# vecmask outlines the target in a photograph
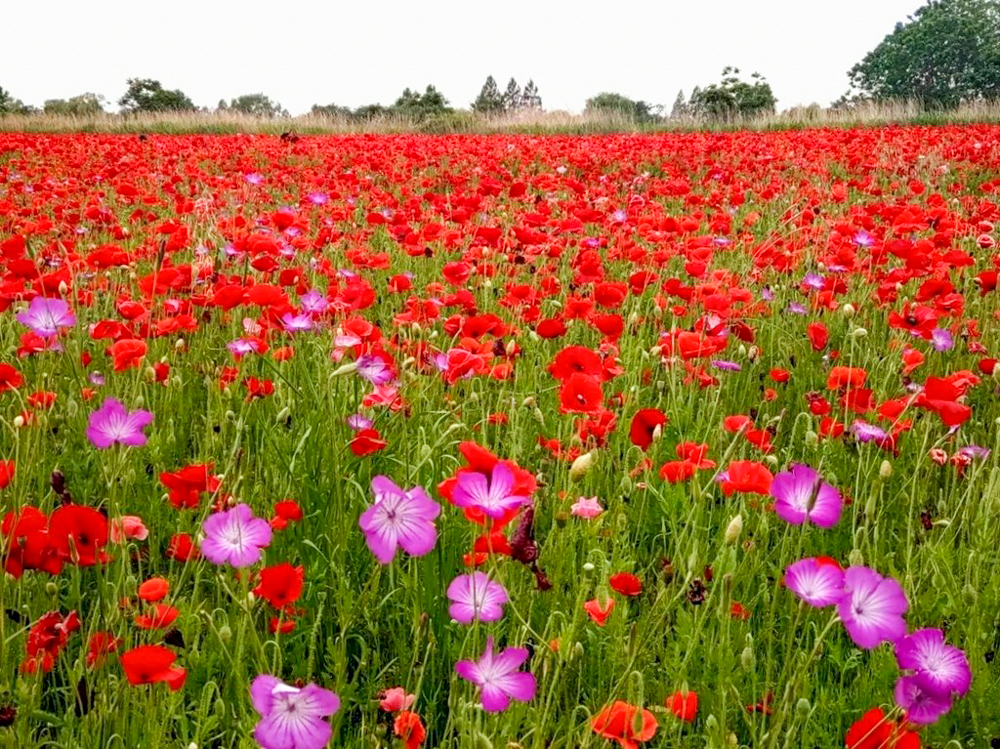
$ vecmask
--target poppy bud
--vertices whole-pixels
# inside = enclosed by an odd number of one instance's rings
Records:
[[[978,595],[977,590],[967,582],[963,588],[963,595],[968,604],[973,606],[977,603]]]
[[[219,630],[218,634],[220,639],[223,643],[227,643],[231,640],[232,636],[232,632],[231,628],[227,625],[223,625]]]
[[[760,351],[758,347],[754,345],[749,347],[747,354],[747,358],[751,363],[756,362],[760,355]]]
[[[850,334],[853,338],[857,339],[865,337],[869,334],[866,328],[858,327],[852,330]]]
[[[534,420],[540,424],[544,424],[544,413],[537,407],[533,409],[532,413]]]
[[[862,553],[859,549],[853,549],[848,556],[848,561],[851,566],[862,566],[864,563],[864,557]]]
[[[356,371],[357,367],[356,362],[349,362],[349,363],[342,365],[332,372],[330,376],[335,377],[352,373]]]
[[[584,647],[582,643],[577,641],[574,646],[573,651],[573,655],[578,658],[582,658],[584,654]]]
[[[488,290],[493,288],[493,284],[491,280],[487,278],[487,279],[484,280],[483,284],[483,288]]]
[[[493,745],[489,738],[484,734],[482,732],[476,731],[473,738],[473,749],[493,749]]]
[[[745,345],[744,344],[740,344],[738,348],[738,353],[741,358],[745,358],[747,355],[747,349]]]
[[[856,311],[854,305],[847,303],[842,306],[842,311],[845,317],[853,317]]]
[[[889,460],[885,459],[881,462],[879,472],[879,476],[881,480],[887,480],[891,477],[893,469],[892,470],[892,465]]]
[[[522,407],[528,408],[535,405],[535,396],[528,396],[521,402]]]
[[[595,565],[590,562],[585,562],[582,567],[584,573],[589,575],[591,573],[595,570]]]
[[[516,353],[517,345],[515,341],[511,340],[507,344],[505,348],[505,352],[507,356],[512,356]]]
[[[286,406],[279,411],[275,418],[275,424],[281,424],[286,421],[290,414],[290,407]]]
[[[809,700],[803,697],[797,701],[795,709],[797,717],[801,720],[805,720],[809,716],[811,709],[811,704]]]
[[[656,424],[652,432],[651,437],[651,444],[655,444],[659,440],[662,435],[662,424]]]
[[[66,409],[67,416],[71,418],[75,417],[78,413],[79,406],[77,402],[73,399],[67,400]]]
[[[756,661],[754,651],[751,645],[747,644],[741,652],[740,660],[742,668],[749,673],[754,672]]]
[[[590,470],[594,462],[595,452],[591,451],[576,458],[572,464],[570,470],[570,479],[575,481],[583,478]]]
[[[24,426],[25,420],[23,416],[20,414],[13,419],[13,424],[15,428],[20,428]]]
[[[178,338],[174,346],[176,351],[181,351],[185,348],[186,344],[185,340],[182,338]]]
[[[187,749],[199,749],[198,744],[196,744],[198,743],[191,741],[187,747]]]
[[[730,521],[725,531],[724,538],[725,545],[733,545],[737,543],[740,537],[743,527],[743,523],[741,515],[737,514]]]
[[[818,436],[813,430],[807,430],[804,435],[804,441],[807,447],[815,447],[818,443]]]
[[[217,716],[222,717],[226,716],[226,705],[224,700],[220,698],[217,698],[213,706],[215,712]]]
[[[65,296],[67,293],[69,288],[65,281],[60,281],[59,286],[58,284],[58,289],[60,296]]]
[[[57,585],[54,582],[50,581],[46,583],[45,587],[47,595],[54,597],[58,595],[59,590]]]

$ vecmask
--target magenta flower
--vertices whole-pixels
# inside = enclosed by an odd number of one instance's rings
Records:
[[[452,602],[449,608],[449,615],[455,620],[463,624],[470,624],[475,620],[486,622],[496,621],[503,618],[503,605],[509,602],[507,591],[502,584],[490,580],[487,574],[477,571],[472,573],[455,577],[448,586],[446,595]]]
[[[311,317],[307,313],[299,314],[285,313],[281,318],[282,325],[285,331],[291,333],[311,331],[314,325]]]
[[[16,319],[41,337],[51,337],[57,334],[61,328],[71,327],[76,323],[76,319],[67,302],[61,299],[55,298],[35,297],[30,303],[28,308],[17,315]]]
[[[785,586],[806,603],[815,607],[826,607],[837,603],[845,596],[845,575],[843,570],[835,563],[812,558],[805,558],[787,566],[784,575]]]
[[[836,525],[840,518],[843,505],[841,494],[836,488],[822,481],[817,471],[806,465],[794,464],[790,471],[779,473],[773,479],[770,490],[771,495],[775,500],[775,513],[789,524],[800,525],[807,520],[822,528],[830,528]]]
[[[384,359],[379,356],[372,354],[363,354],[356,359],[356,372],[361,378],[374,385],[379,385],[386,384],[395,378],[393,372]]]
[[[381,564],[389,564],[400,547],[412,556],[423,556],[434,548],[437,538],[437,531],[434,521],[440,513],[440,505],[430,498],[423,487],[417,486],[408,490],[403,490],[386,477],[381,475],[373,478],[370,484],[375,500],[361,515],[359,524],[366,537],[367,546]]]
[[[461,660],[455,664],[455,671],[463,679],[477,685],[480,689],[483,709],[488,712],[501,712],[507,709],[512,698],[521,702],[528,702],[534,697],[536,686],[535,677],[529,672],[522,672],[518,670],[530,655],[526,649],[511,647],[498,654],[494,653],[494,640],[490,636],[487,640],[486,650],[478,661]]]
[[[143,410],[127,411],[121,402],[113,398],[107,398],[98,410],[91,414],[86,434],[91,443],[99,449],[106,449],[116,443],[128,446],[144,446],[149,438],[141,431],[153,421],[153,413]]]
[[[313,684],[298,688],[284,683],[274,676],[261,674],[255,678],[251,686],[251,697],[254,708],[263,717],[255,727],[254,736],[263,749],[320,749],[328,745],[332,737],[332,728],[326,719],[340,709],[340,699],[336,693]]]
[[[896,702],[906,713],[906,718],[909,722],[921,725],[932,724],[951,709],[951,695],[936,695],[924,689],[915,676],[903,676],[898,679],[894,689],[894,698]]]
[[[258,562],[262,554],[262,549],[270,544],[272,537],[272,531],[268,521],[254,516],[252,509],[247,505],[241,503],[229,510],[212,514],[203,522],[202,529],[204,536],[200,546],[203,556],[215,564],[220,565],[227,563],[238,568],[250,566]]]
[[[529,501],[529,497],[512,494],[515,482],[513,471],[501,462],[496,462],[488,479],[478,471],[466,471],[459,473],[452,499],[454,505],[461,508],[472,507],[479,509],[492,518],[501,518],[509,511],[521,506]]]
[[[838,603],[838,612],[852,640],[862,649],[871,649],[883,642],[895,642],[906,635],[906,623],[902,615],[908,610],[908,601],[900,584],[894,578],[884,577],[864,566],[852,566],[845,571],[845,595]]]
[[[953,692],[963,696],[968,692],[971,681],[971,673],[968,661],[963,651],[945,643],[943,631],[935,628],[925,628],[914,632],[898,641],[895,646],[896,657],[900,669],[912,671],[914,679],[923,691],[942,697],[947,697]]]

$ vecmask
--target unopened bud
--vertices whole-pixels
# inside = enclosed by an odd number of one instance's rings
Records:
[[[184,349],[186,345],[186,341],[182,338],[178,338],[174,344],[175,350],[180,351]]]
[[[842,308],[842,313],[847,317],[853,317],[856,311],[855,307],[849,303],[845,303]]]
[[[891,477],[893,470],[892,465],[888,459],[884,459],[881,463],[879,471],[879,477],[883,480],[887,480]]]
[[[756,662],[754,651],[752,647],[748,644],[741,652],[740,661],[742,667],[746,672],[751,673],[754,671]]]
[[[219,632],[218,632],[220,640],[224,643],[228,643],[232,637],[232,631],[229,625],[224,625],[219,628]]]
[[[855,339],[866,337],[868,334],[868,330],[862,327],[857,327],[852,330],[850,334]]]
[[[15,428],[22,428],[25,423],[25,418],[21,415],[17,415],[13,420],[13,424]]]
[[[862,566],[864,563],[864,557],[862,553],[859,549],[852,549],[848,556],[848,561],[851,566]]]
[[[572,464],[570,470],[570,478],[575,481],[583,478],[590,470],[594,462],[595,452],[591,451],[576,458]]]
[[[811,703],[807,698],[803,697],[797,701],[795,709],[797,716],[800,720],[805,720],[808,716],[811,710]]]
[[[342,365],[338,368],[332,372],[331,377],[335,377],[350,374],[356,371],[357,367],[356,362],[349,362],[349,363]]]
[[[64,281],[60,281],[58,287],[59,295],[65,297],[69,289],[68,284]]]
[[[583,572],[589,575],[591,573],[596,569],[594,564],[590,562],[587,562],[582,565]]]
[[[724,538],[725,545],[733,545],[737,543],[742,532],[743,526],[742,516],[737,513],[729,522],[725,531]]]

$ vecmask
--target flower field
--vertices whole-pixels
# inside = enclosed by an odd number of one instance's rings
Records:
[[[605,748],[721,747],[873,749],[1000,745],[1000,434],[1000,249],[1000,126],[982,126],[580,137],[371,135],[326,137],[0,134],[0,725],[0,747],[319,749],[325,747]]]

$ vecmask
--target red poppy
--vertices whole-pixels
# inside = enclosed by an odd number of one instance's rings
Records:
[[[53,668],[56,659],[67,643],[70,635],[80,627],[80,621],[76,611],[64,616],[56,610],[43,615],[32,625],[28,633],[26,647],[26,658],[21,664],[21,670],[26,673],[35,673],[39,670],[47,672]]]
[[[161,629],[169,627],[176,620],[180,613],[179,609],[165,604],[158,603],[153,606],[152,613],[135,616],[134,623],[139,629]]]
[[[642,409],[635,414],[630,425],[629,436],[631,442],[646,452],[653,443],[654,433],[658,427],[662,428],[667,422],[667,416],[659,409]]]
[[[602,362],[600,356],[592,350],[582,346],[568,346],[558,353],[548,367],[549,372],[556,380],[565,381],[573,374],[583,374],[595,378],[600,377],[602,372]]]
[[[612,575],[609,579],[609,585],[613,590],[622,595],[631,597],[640,595],[642,591],[643,587],[639,578],[629,573],[622,572]]]
[[[12,482],[15,472],[16,466],[15,461],[0,460],[0,490],[4,489]]]
[[[95,509],[79,505],[62,505],[54,511],[49,519],[48,540],[59,556],[65,560],[81,566],[90,566],[106,561],[106,555],[103,550],[108,541],[109,531],[107,518]]]
[[[173,506],[178,509],[198,507],[201,493],[213,493],[219,489],[220,482],[211,472],[213,468],[213,463],[189,465],[174,473],[164,472],[160,474],[160,480],[169,490],[168,498]]]
[[[560,413],[594,413],[602,407],[603,401],[603,395],[600,383],[589,375],[578,373],[573,373],[564,381],[559,393],[560,407]]]
[[[920,749],[920,741],[917,733],[905,729],[904,725],[888,720],[881,709],[877,707],[869,710],[857,721],[853,724],[846,734],[845,741],[846,749]]]
[[[816,322],[808,325],[806,330],[807,336],[814,351],[821,351],[828,345],[829,339],[829,332],[826,326],[822,323]]]
[[[172,691],[178,691],[185,682],[187,673],[185,669],[177,667],[172,667],[177,658],[176,654],[165,647],[157,645],[149,645],[134,648],[122,654],[120,659],[123,671],[129,683],[133,685],[139,685],[166,682]]]
[[[721,485],[724,495],[729,496],[735,492],[752,493],[766,495],[769,490],[773,476],[766,466],[758,462],[741,460],[731,462],[725,472]]]
[[[697,716],[698,704],[698,696],[696,692],[692,691],[677,691],[667,698],[667,707],[676,717],[685,722],[693,722]]]
[[[350,448],[353,454],[359,457],[363,457],[379,451],[385,448],[388,444],[381,436],[377,430],[369,428],[357,432],[352,439],[350,443]]]
[[[300,595],[303,587],[303,566],[294,567],[286,562],[262,569],[260,573],[260,582],[254,589],[255,594],[262,597],[269,602],[271,606],[279,609],[294,603]]]
[[[189,534],[182,533],[173,535],[166,551],[166,557],[183,562],[199,558],[200,552],[193,542]]]
[[[393,727],[394,735],[403,740],[407,749],[418,749],[422,744],[426,738],[426,730],[419,715],[411,711],[404,710],[397,715],[394,721]]]
[[[679,483],[690,479],[695,475],[696,465],[686,460],[679,461],[670,461],[664,464],[661,468],[659,474],[662,479],[672,484]]]
[[[602,604],[596,598],[585,602],[584,607],[586,612],[598,626],[604,626],[615,605],[615,599],[608,597]]]
[[[116,652],[121,643],[120,639],[114,637],[111,633],[103,631],[97,631],[92,634],[88,641],[86,662],[88,666],[92,668],[100,666],[107,655]]]
[[[115,342],[109,349],[109,353],[113,361],[113,368],[115,372],[121,372],[140,365],[147,352],[147,345],[144,340],[134,339],[122,339]]]
[[[18,370],[9,364],[4,363],[0,363],[0,393],[20,387],[23,382],[22,376]]]
[[[596,716],[591,721],[592,730],[600,736],[615,741],[623,749],[638,749],[638,744],[648,741],[655,735],[658,728],[658,724],[653,714],[645,709],[641,709],[641,716],[636,715],[640,712],[639,708],[621,701],[616,701],[611,705],[606,707]],[[641,717],[641,726],[636,730],[636,717]]]
[[[169,594],[170,586],[168,581],[161,577],[153,577],[140,584],[138,588],[138,597],[144,601],[153,603],[161,601]]]

